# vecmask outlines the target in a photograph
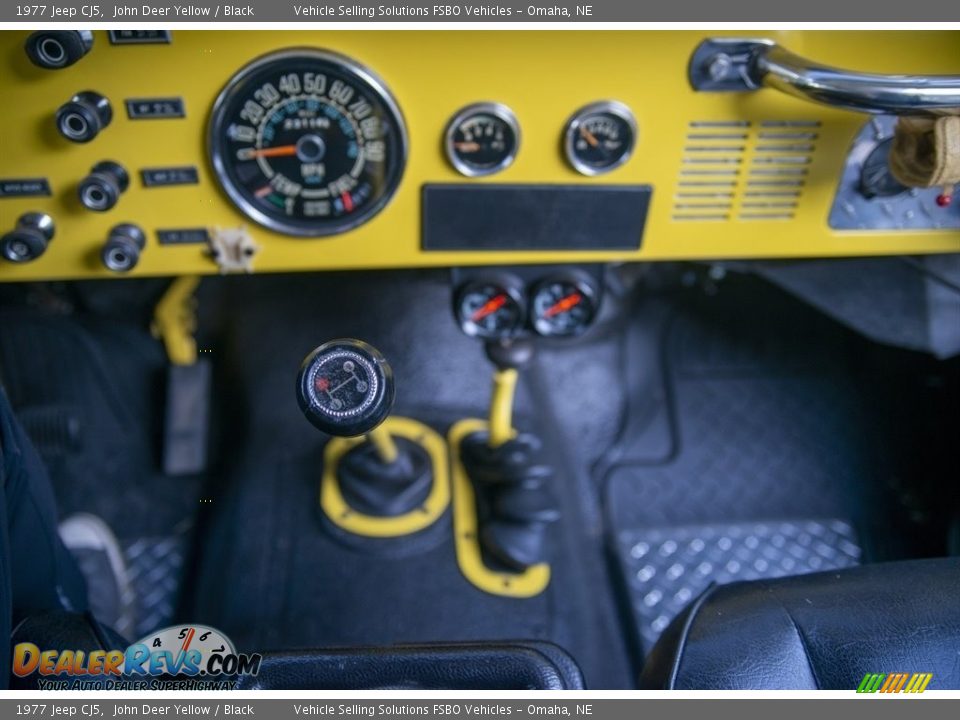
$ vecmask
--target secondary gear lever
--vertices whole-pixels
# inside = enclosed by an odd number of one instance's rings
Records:
[[[506,342],[487,342],[486,354],[496,367],[489,416],[488,432],[468,436],[462,441],[461,454],[463,464],[476,489],[481,545],[487,553],[509,569],[520,572],[548,559],[548,528],[560,518],[550,487],[554,472],[550,466],[540,462],[542,443],[532,434],[515,432],[512,422],[514,395],[519,370],[533,358],[534,347],[530,339],[514,339]]]
[[[401,515],[419,506],[429,493],[432,481],[430,458],[420,446],[405,438],[393,436],[381,426],[392,410],[395,394],[393,372],[388,362],[376,348],[357,339],[337,339],[317,347],[303,360],[297,380],[298,403],[305,416],[318,429],[330,435],[342,437],[365,436],[365,441],[355,446],[340,459],[336,472],[343,496],[354,510],[368,515],[387,516]]]

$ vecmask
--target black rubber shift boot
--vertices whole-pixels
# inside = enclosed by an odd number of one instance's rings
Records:
[[[419,444],[405,438],[393,437],[399,453],[394,463],[384,463],[379,457],[374,446],[369,442],[362,443],[349,450],[340,460],[337,471],[341,492],[348,505],[357,512],[369,515],[388,517],[403,515],[421,506],[429,494],[433,480],[431,457]]]

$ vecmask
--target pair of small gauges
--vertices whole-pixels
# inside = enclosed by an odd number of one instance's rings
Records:
[[[468,177],[486,176],[503,170],[513,163],[519,150],[521,133],[518,120],[510,108],[498,103],[479,103],[467,106],[454,115],[448,124],[444,139],[447,158],[456,170]],[[615,101],[602,101],[589,104],[576,111],[566,123],[563,135],[563,150],[568,163],[582,175],[593,176],[608,172],[620,166],[628,160],[635,146],[637,135],[637,123],[630,109],[622,103]]]
[[[498,273],[476,277],[461,284],[454,296],[454,310],[458,323],[465,334],[487,340],[503,340],[518,336],[529,329],[541,336],[554,337],[570,337],[580,335],[591,326],[599,310],[600,294],[597,282],[586,273],[578,270],[551,274],[529,285],[529,289],[519,277],[509,273]]]

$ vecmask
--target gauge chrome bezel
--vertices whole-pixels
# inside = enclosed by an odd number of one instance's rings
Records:
[[[466,106],[457,111],[448,122],[444,135],[444,148],[446,156],[451,165],[461,174],[467,177],[479,177],[488,176],[503,171],[512,165],[518,155],[521,143],[521,131],[518,119],[511,108],[501,103],[493,102],[478,102]],[[459,158],[453,146],[454,136],[457,127],[472,116],[481,114],[491,115],[504,122],[512,130],[514,137],[514,144],[509,154],[498,164],[489,168],[477,168]]]
[[[340,235],[361,226],[375,217],[392,201],[401,183],[406,170],[409,150],[409,142],[405,119],[398,103],[386,84],[374,71],[355,60],[339,53],[323,49],[307,47],[294,47],[268,53],[253,60],[229,78],[218,95],[212,107],[207,129],[208,151],[218,185],[242,213],[262,226],[288,236],[303,238],[313,238]],[[247,78],[268,64],[287,59],[301,59],[305,57],[337,65],[348,75],[352,75],[369,88],[393,117],[396,124],[400,167],[395,180],[386,186],[383,195],[361,213],[345,222],[329,228],[321,227],[312,228],[292,225],[268,215],[250,202],[228,177],[223,148],[217,134],[227,108]]]
[[[583,175],[592,177],[608,173],[622,166],[632,157],[639,134],[637,121],[631,109],[624,103],[614,100],[605,100],[588,104],[576,110],[566,122],[564,132],[564,151],[567,161],[573,169]],[[575,136],[583,122],[589,117],[604,113],[612,115],[624,121],[629,126],[631,133],[630,142],[620,158],[612,165],[601,168],[596,168],[581,161],[577,158],[574,146]]]

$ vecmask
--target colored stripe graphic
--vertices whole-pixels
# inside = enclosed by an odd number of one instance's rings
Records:
[[[864,677],[860,685],[857,690],[858,693],[875,693],[879,689],[882,682],[887,676],[884,674],[877,674],[867,673]]]
[[[933,678],[931,673],[892,673],[888,674],[882,673],[867,673],[857,688],[856,693],[883,693],[887,694],[896,693],[923,693]]]

